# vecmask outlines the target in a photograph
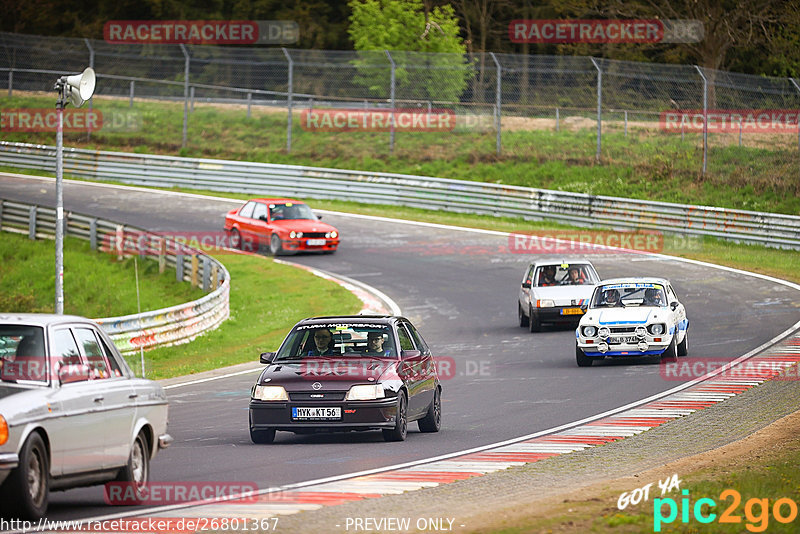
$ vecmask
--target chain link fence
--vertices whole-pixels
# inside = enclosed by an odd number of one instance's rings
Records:
[[[182,146],[192,145],[191,116],[197,104],[236,104],[250,117],[254,109],[280,117],[285,129],[285,145],[273,149],[301,155],[311,153],[323,140],[335,140],[332,146],[365,144],[371,154],[427,159],[468,158],[475,161],[518,160],[548,162],[557,154],[569,154],[570,161],[630,163],[633,143],[652,148],[653,157],[633,163],[634,171],[645,175],[679,171],[689,176],[725,175],[746,184],[755,173],[765,182],[758,187],[795,176],[800,168],[800,134],[796,123],[800,104],[800,85],[795,79],[745,75],[685,65],[655,64],[582,57],[482,53],[469,55],[389,51],[364,52],[153,44],[118,45],[96,40],[0,33],[0,88],[5,77],[9,97],[16,91],[51,91],[56,77],[92,66],[98,74],[97,96],[127,100],[132,108],[137,100],[171,100],[183,103]]]

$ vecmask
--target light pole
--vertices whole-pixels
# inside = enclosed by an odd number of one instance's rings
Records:
[[[64,109],[70,102],[76,107],[82,106],[85,101],[91,98],[94,92],[96,81],[96,77],[93,68],[87,68],[82,74],[70,76],[62,76],[56,83],[54,88],[58,91],[59,96],[56,105],[58,120],[57,133],[56,178],[55,265],[55,314],[63,314],[64,301],[63,290],[63,248],[64,226],[63,193],[63,115]]]

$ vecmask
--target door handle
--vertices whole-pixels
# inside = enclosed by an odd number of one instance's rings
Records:
[[[138,394],[134,393],[133,394],[129,394],[128,397],[130,399],[136,399],[138,396]]]
[[[92,400],[96,403],[98,403],[104,401],[104,397],[100,396],[101,397],[96,397]]]

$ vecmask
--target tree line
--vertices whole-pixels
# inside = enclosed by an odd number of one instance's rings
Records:
[[[800,0],[449,0],[117,0],[113,2],[94,0],[0,0],[0,30],[28,34],[103,39],[103,25],[110,20],[288,20],[298,22],[301,33],[296,48],[339,50],[364,50],[384,48],[418,51],[464,51],[469,53],[492,52],[519,54],[584,55],[624,60],[685,64],[761,75],[800,76]],[[528,44],[511,42],[508,32],[509,21],[519,19],[686,19],[702,21],[706,36],[698,43],[606,44]]]

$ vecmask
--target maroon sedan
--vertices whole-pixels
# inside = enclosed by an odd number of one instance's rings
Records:
[[[250,200],[241,207],[230,211],[226,214],[224,229],[230,237],[231,247],[249,250],[256,250],[262,245],[268,245],[270,252],[274,255],[304,251],[319,251],[329,253],[335,252],[339,244],[339,234],[336,228],[320,221],[318,216],[305,204],[291,199],[280,199],[260,198]]]

